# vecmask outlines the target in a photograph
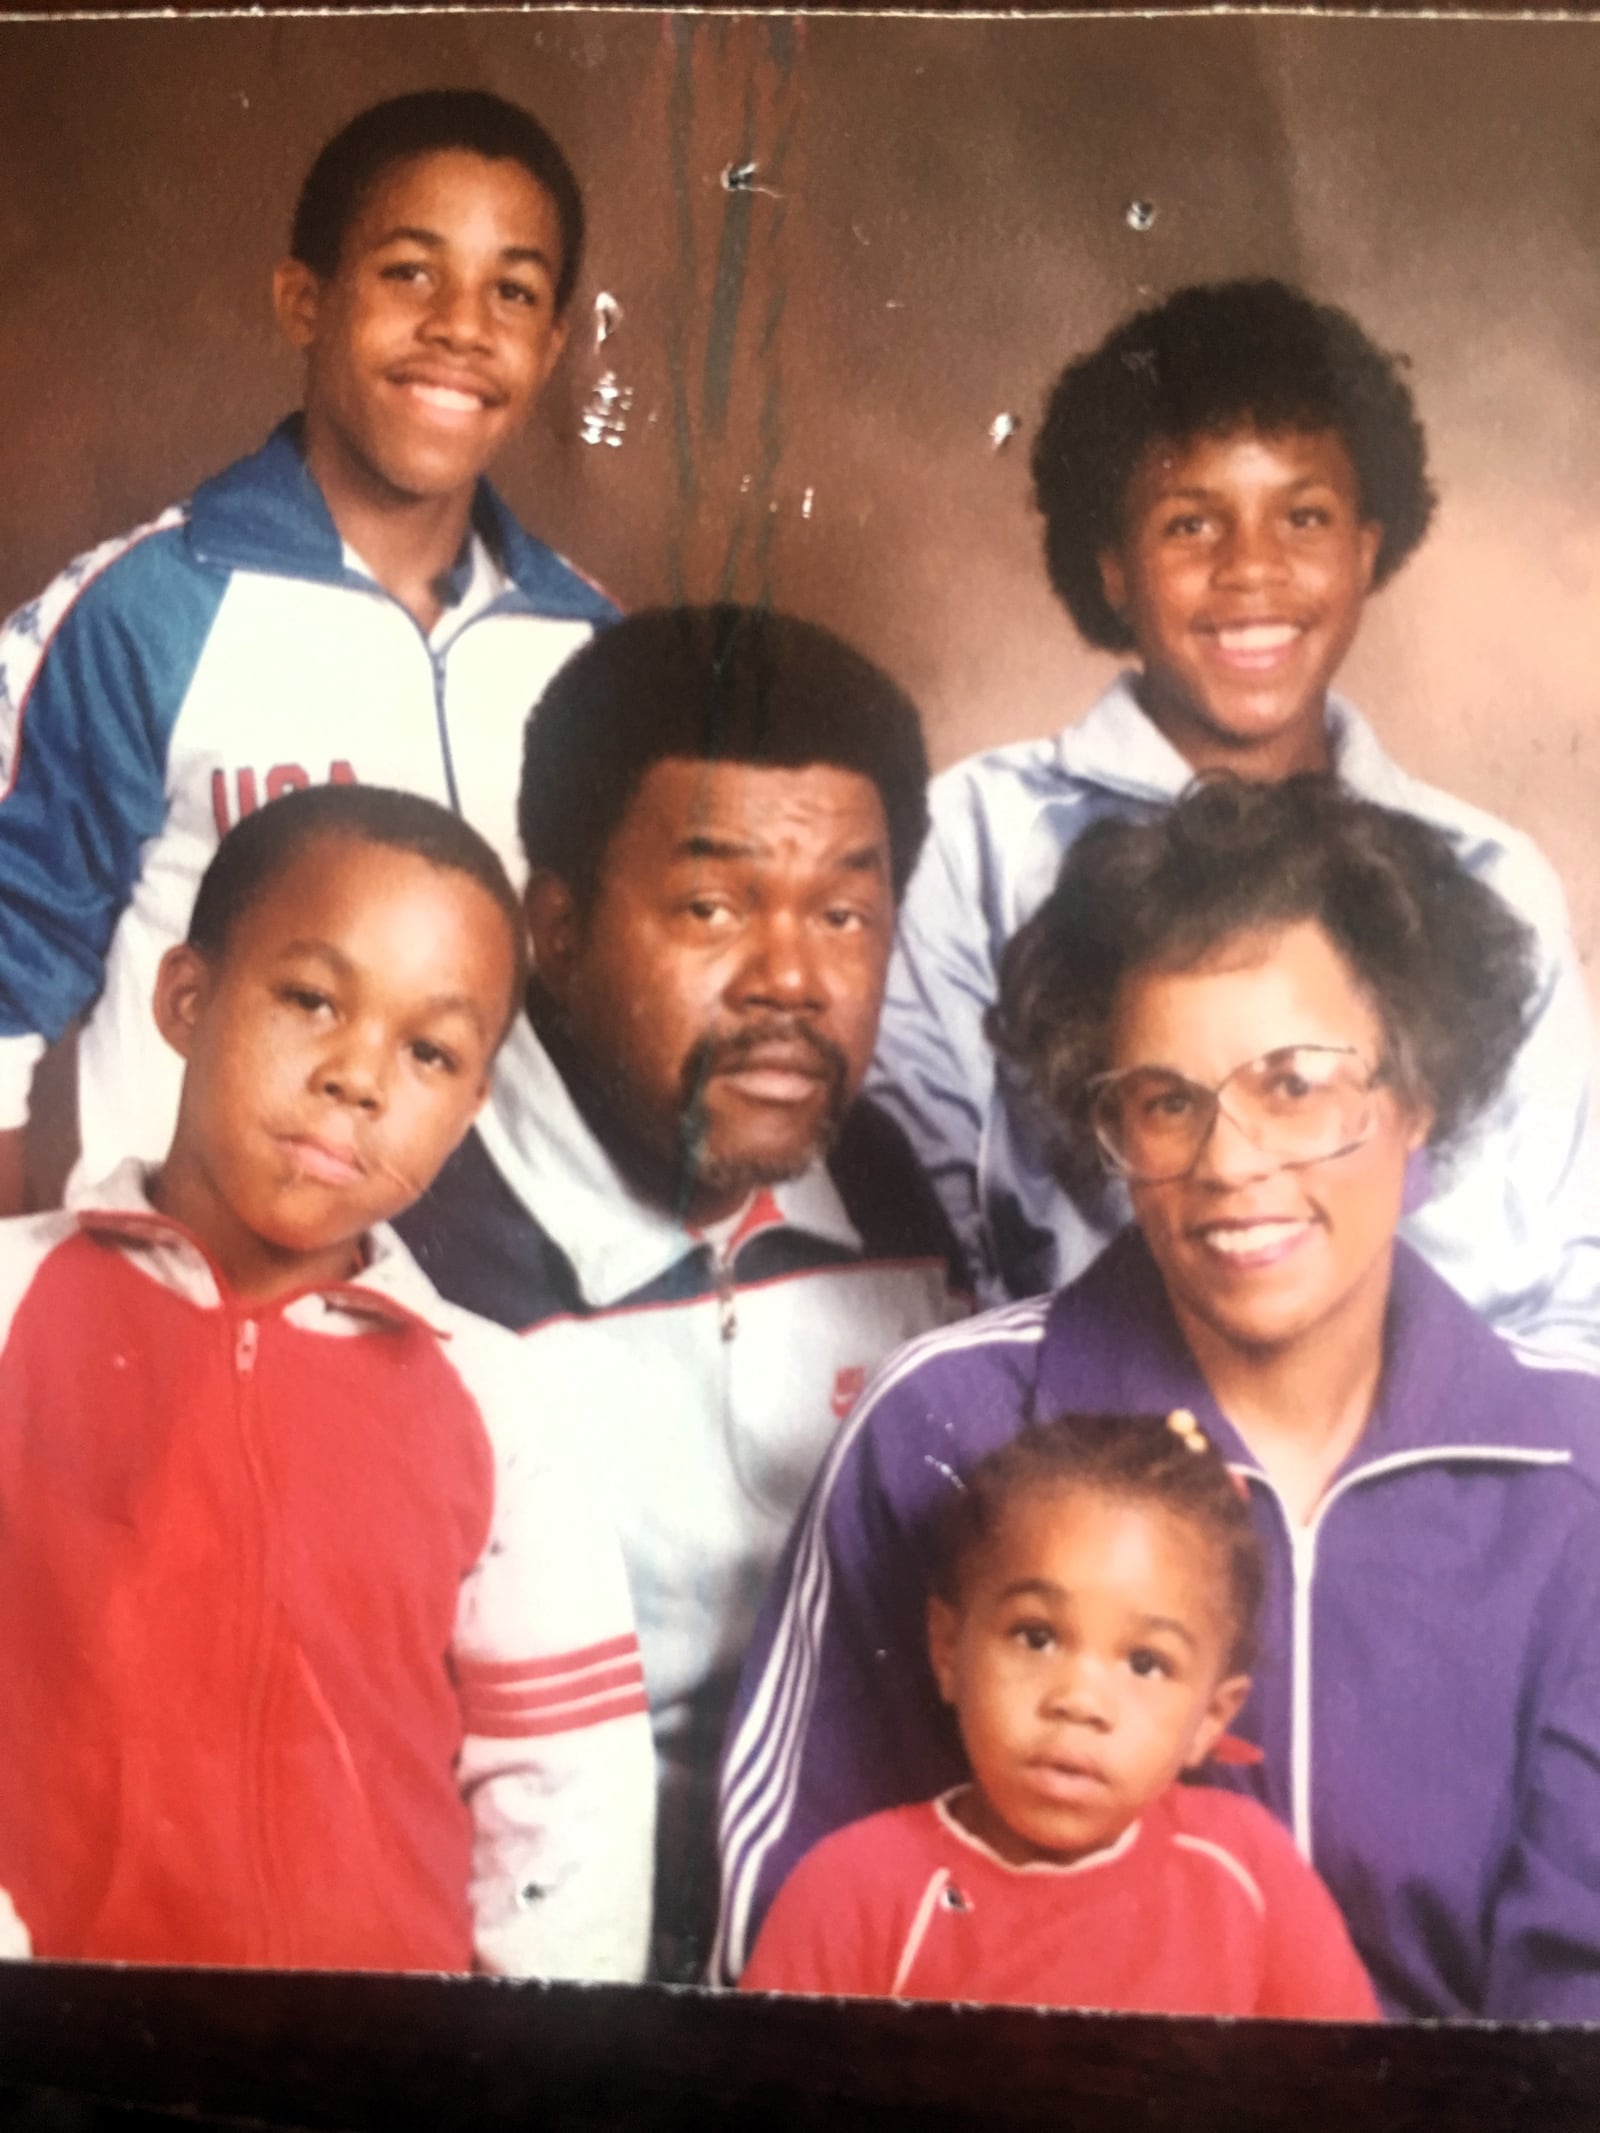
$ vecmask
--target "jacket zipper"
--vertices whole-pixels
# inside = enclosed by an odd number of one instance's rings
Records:
[[[462,812],[449,733],[445,696],[445,652],[436,653],[430,642],[424,636],[424,648],[430,661],[439,744],[447,791],[451,807],[458,815]],[[452,646],[473,624],[469,621],[451,642]]]
[[[449,731],[446,701],[445,670],[448,654],[467,632],[494,610],[496,600],[473,616],[454,634],[444,649],[436,651],[429,635],[402,602],[384,587],[373,581],[368,589],[395,608],[417,634],[429,666],[438,746],[450,808],[459,815],[462,811]]]
[[[241,1715],[240,1783],[249,1873],[261,1922],[262,1956],[266,1961],[283,1960],[272,1876],[267,1856],[262,1754],[266,1689],[266,1532],[261,1478],[253,1441],[254,1375],[260,1347],[260,1323],[246,1316],[235,1322],[233,1345],[236,1420],[241,1461],[253,1511],[254,1594],[250,1612]]]
[[[738,1331],[737,1287],[733,1251],[718,1251],[713,1254],[711,1268],[717,1304],[718,1347],[720,1358],[720,1414],[724,1449],[730,1470],[744,1499],[758,1507],[764,1500],[746,1469],[734,1396],[734,1344]]]
[[[713,1276],[717,1295],[719,1335],[724,1343],[731,1341],[737,1332],[738,1324],[735,1282],[731,1255],[717,1254],[713,1258]]]
[[[1309,1864],[1312,1857],[1310,1790],[1311,1737],[1311,1597],[1316,1555],[1317,1525],[1316,1520],[1304,1527],[1289,1526],[1292,1586],[1291,1753],[1291,1829],[1297,1847]]]
[[[1415,1466],[1468,1459],[1486,1464],[1546,1465],[1571,1463],[1569,1453],[1530,1451],[1523,1448],[1445,1445],[1388,1455],[1344,1476],[1324,1495],[1307,1524],[1296,1525],[1276,1487],[1261,1468],[1253,1466],[1235,1468],[1263,1485],[1279,1509],[1289,1544],[1291,1579],[1291,1655],[1289,1764],[1291,1830],[1296,1846],[1308,1863],[1315,1864],[1312,1825],[1312,1597],[1318,1541],[1323,1520],[1337,1500],[1366,1481]]]
[[[380,586],[380,591],[398,607],[418,633],[430,665],[438,742],[447,793],[452,810],[459,815],[462,810],[450,736],[446,696],[446,666],[450,653],[469,631],[498,611],[507,587],[464,623],[452,636],[444,647],[436,651],[430,636],[403,605]]]
[[[431,668],[437,734],[447,793],[452,810],[459,815],[462,809],[451,744],[446,695],[446,668],[449,655],[470,630],[497,613],[506,611],[501,604],[509,593],[521,593],[513,580],[457,630],[442,649],[436,651],[429,636],[402,605],[402,610],[418,631]]]

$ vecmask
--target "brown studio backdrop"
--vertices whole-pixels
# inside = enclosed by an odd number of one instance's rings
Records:
[[[765,596],[840,629],[902,676],[924,708],[936,761],[1062,725],[1088,704],[1112,666],[1082,648],[1045,586],[1025,466],[1043,395],[1060,364],[1131,308],[1184,280],[1272,272],[1352,308],[1378,339],[1411,355],[1443,508],[1425,549],[1375,602],[1344,681],[1406,766],[1530,829],[1563,874],[1586,959],[1600,947],[1595,731],[1600,702],[1600,435],[1593,361],[1600,323],[1600,23],[1259,19],[1011,20],[573,15],[0,23],[0,610],[34,592],[70,554],[141,519],[256,441],[295,397],[296,367],[271,330],[266,293],[300,174],[323,137],[367,101],[430,83],[481,83],[533,105],[564,141],[587,186],[593,241],[568,355],[531,429],[497,471],[521,514],[631,605],[666,597]],[[585,412],[623,420],[618,441],[585,439]],[[622,309],[601,347],[593,307],[603,289]],[[990,425],[1009,415],[1021,428],[997,451]],[[1155,208],[1148,230],[1129,226],[1133,201]]]

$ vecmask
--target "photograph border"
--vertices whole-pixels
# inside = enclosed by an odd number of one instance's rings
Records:
[[[299,1973],[229,1973],[41,1963],[0,1967],[0,2124],[81,2133],[166,2123],[360,2129],[398,2126],[735,2126],[947,2126],[1232,2129],[1285,2125],[1371,2132],[1437,2122],[1459,2133],[1555,2133],[1600,2122],[1600,2027],[1417,2023],[1372,2027],[1101,2016],[1054,2011],[752,1998],[694,1988],[593,1986]],[[0,10],[0,25],[32,19],[297,19],[371,15],[641,13],[1103,18],[1510,20],[1593,21],[1600,4],[1431,9],[1385,0],[1365,6],[1197,7],[1173,0],[1135,7],[782,7],[647,9],[625,0],[508,8],[432,7],[410,0],[383,9],[207,6],[140,0],[120,9],[26,0]]]

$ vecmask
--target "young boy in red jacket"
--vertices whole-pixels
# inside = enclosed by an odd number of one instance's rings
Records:
[[[158,1171],[130,1162],[67,1211],[0,1224],[0,1697],[6,1740],[0,1782],[0,1934],[13,1952],[148,1961],[638,1975],[647,1938],[653,1783],[645,1697],[617,1543],[559,1448],[543,1439],[515,1339],[441,1302],[384,1224],[426,1186],[475,1116],[526,977],[522,915],[497,859],[476,832],[433,803],[380,788],[331,786],[284,797],[235,828],[204,875],[187,938],[160,963],[155,1018],[186,1066],[176,1133]]]

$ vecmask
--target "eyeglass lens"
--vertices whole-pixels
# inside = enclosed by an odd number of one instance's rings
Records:
[[[1163,1068],[1137,1067],[1106,1082],[1095,1098],[1093,1123],[1102,1145],[1121,1170],[1138,1181],[1156,1182],[1184,1175],[1197,1162],[1221,1108],[1259,1150],[1287,1166],[1323,1160],[1363,1139],[1370,1123],[1371,1076],[1356,1055],[1338,1048],[1296,1047],[1275,1050],[1238,1067],[1213,1091]]]

